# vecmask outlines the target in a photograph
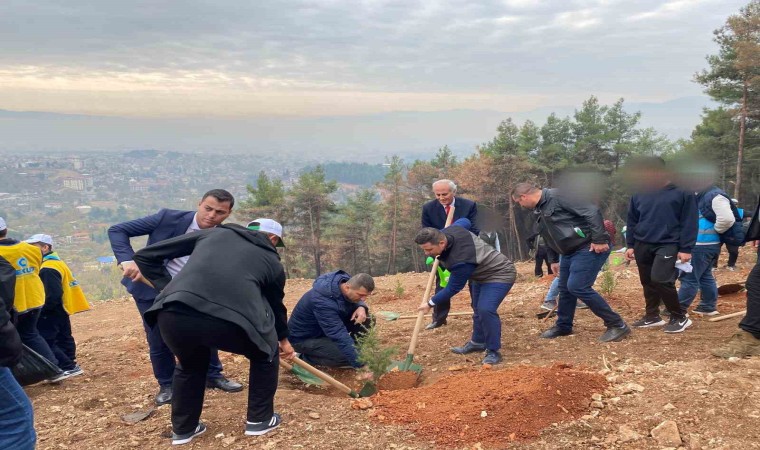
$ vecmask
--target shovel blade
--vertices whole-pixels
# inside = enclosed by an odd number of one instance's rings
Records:
[[[413,363],[413,355],[408,354],[404,361],[395,361],[388,367],[388,372],[395,371],[410,371],[418,373],[418,374],[422,372],[422,366]]]
[[[303,382],[308,385],[314,385],[318,386],[323,385],[324,381],[297,365],[293,365],[291,372],[292,373]]]
[[[373,382],[367,382],[362,388],[359,392],[358,395],[360,397],[369,397],[377,393],[377,387],[375,383]]]
[[[400,314],[395,312],[385,311],[380,311],[378,314],[383,317],[384,320],[389,321],[393,321],[397,320],[400,316]]]

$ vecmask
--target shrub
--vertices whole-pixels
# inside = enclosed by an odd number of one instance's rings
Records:
[[[599,288],[602,293],[606,296],[610,296],[614,292],[617,285],[617,281],[615,277],[613,272],[607,267],[603,270]]]
[[[396,297],[400,298],[403,297],[404,293],[405,293],[405,289],[400,279],[398,277],[396,278],[395,293]]]
[[[377,328],[373,326],[369,328],[365,328],[365,331],[358,336],[356,344],[359,362],[366,365],[366,367],[372,374],[374,382],[377,383],[379,379],[388,369],[392,361],[392,356],[398,352],[398,347],[386,347],[382,346]]]

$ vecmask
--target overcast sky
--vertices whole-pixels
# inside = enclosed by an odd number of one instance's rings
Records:
[[[594,93],[607,102],[623,96],[629,101],[663,101],[702,93],[691,80],[694,73],[705,66],[704,56],[715,51],[711,32],[747,2],[743,0],[553,0],[371,1],[213,0],[175,1],[161,0],[1,0],[0,5],[0,109],[156,117],[207,116],[335,115],[398,111],[429,111],[465,108],[522,111],[544,106],[575,105]]]

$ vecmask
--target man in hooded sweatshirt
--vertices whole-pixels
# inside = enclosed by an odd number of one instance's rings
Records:
[[[179,360],[173,379],[172,416],[173,444],[185,444],[206,431],[206,426],[199,420],[203,406],[207,372],[214,348],[246,356],[250,361],[246,435],[262,435],[280,426],[281,418],[274,410],[274,396],[277,388],[279,358],[293,359],[294,353],[288,340],[287,313],[283,300],[286,276],[275,246],[282,245],[282,225],[270,219],[258,219],[244,227],[232,224],[190,233],[153,244],[137,252],[133,257],[141,273],[160,292],[151,308],[145,312],[145,320],[151,328],[157,325],[166,343]],[[163,261],[192,254],[182,271],[172,278]]]
[[[295,350],[301,354],[301,358],[315,365],[330,367],[347,367],[358,368],[363,366],[358,360],[355,345],[357,335],[372,325],[368,307],[364,301],[375,288],[374,280],[370,275],[363,273],[352,276],[341,270],[319,276],[313,284],[313,288],[304,294],[294,308],[288,323],[290,334],[289,338]]]

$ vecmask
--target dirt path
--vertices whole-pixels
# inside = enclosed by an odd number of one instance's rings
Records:
[[[534,317],[549,280],[536,280],[524,275],[532,272],[530,265],[520,265],[521,280],[502,307],[505,364],[492,370],[522,366],[550,366],[559,362],[592,372],[603,370],[605,360],[610,370],[602,372],[611,385],[603,394],[602,408],[586,407],[580,418],[558,414],[536,438],[512,441],[510,429],[497,430],[483,443],[462,444],[459,440],[416,436],[408,428],[375,419],[376,411],[352,409],[350,399],[314,387],[306,389],[290,375],[283,374],[275,405],[285,422],[279,430],[259,439],[242,436],[246,393],[230,394],[208,391],[203,416],[210,430],[186,449],[293,448],[336,449],[437,448],[441,447],[468,448],[582,449],[599,448],[651,449],[662,448],[648,433],[664,420],[675,420],[686,448],[733,449],[760,448],[760,358],[729,362],[709,356],[709,349],[734,334],[738,320],[711,323],[694,317],[695,325],[684,334],[669,336],[658,330],[636,330],[631,338],[616,344],[601,344],[595,341],[604,330],[600,321],[587,311],[578,311],[574,336],[551,341],[540,340],[537,335],[550,324],[543,324]],[[130,426],[122,420],[123,415],[151,408],[157,386],[151,372],[142,326],[132,300],[126,298],[98,304],[93,311],[72,318],[84,375],[57,385],[37,385],[26,390],[34,402],[40,449],[148,449],[169,448],[169,406],[159,407],[150,418]],[[449,353],[448,347],[465,343],[472,327],[468,317],[457,317],[441,329],[423,333],[415,360],[425,368],[421,384],[429,387],[444,376],[470,374],[474,383],[478,383],[479,357],[467,358]],[[370,303],[374,311],[388,310],[412,314],[419,301],[426,277],[417,273],[378,278],[378,288]],[[643,313],[643,302],[635,268],[616,267],[618,288],[610,302],[631,322]],[[378,326],[385,341],[398,346],[400,355],[405,352],[414,320],[380,321]],[[248,384],[245,358],[222,353],[226,376]],[[310,286],[310,280],[293,280],[288,282],[287,301],[290,308]],[[720,284],[745,280],[751,261],[743,258],[738,272],[717,272]],[[719,299],[719,311],[726,313],[745,308],[743,293]],[[468,311],[469,297],[461,293],[454,302],[454,310]],[[405,288],[403,299],[394,296],[397,279]],[[524,408],[532,414],[554,414],[548,409]],[[639,386],[643,391],[630,390],[630,382]],[[342,373],[341,378],[351,382],[351,374]]]

